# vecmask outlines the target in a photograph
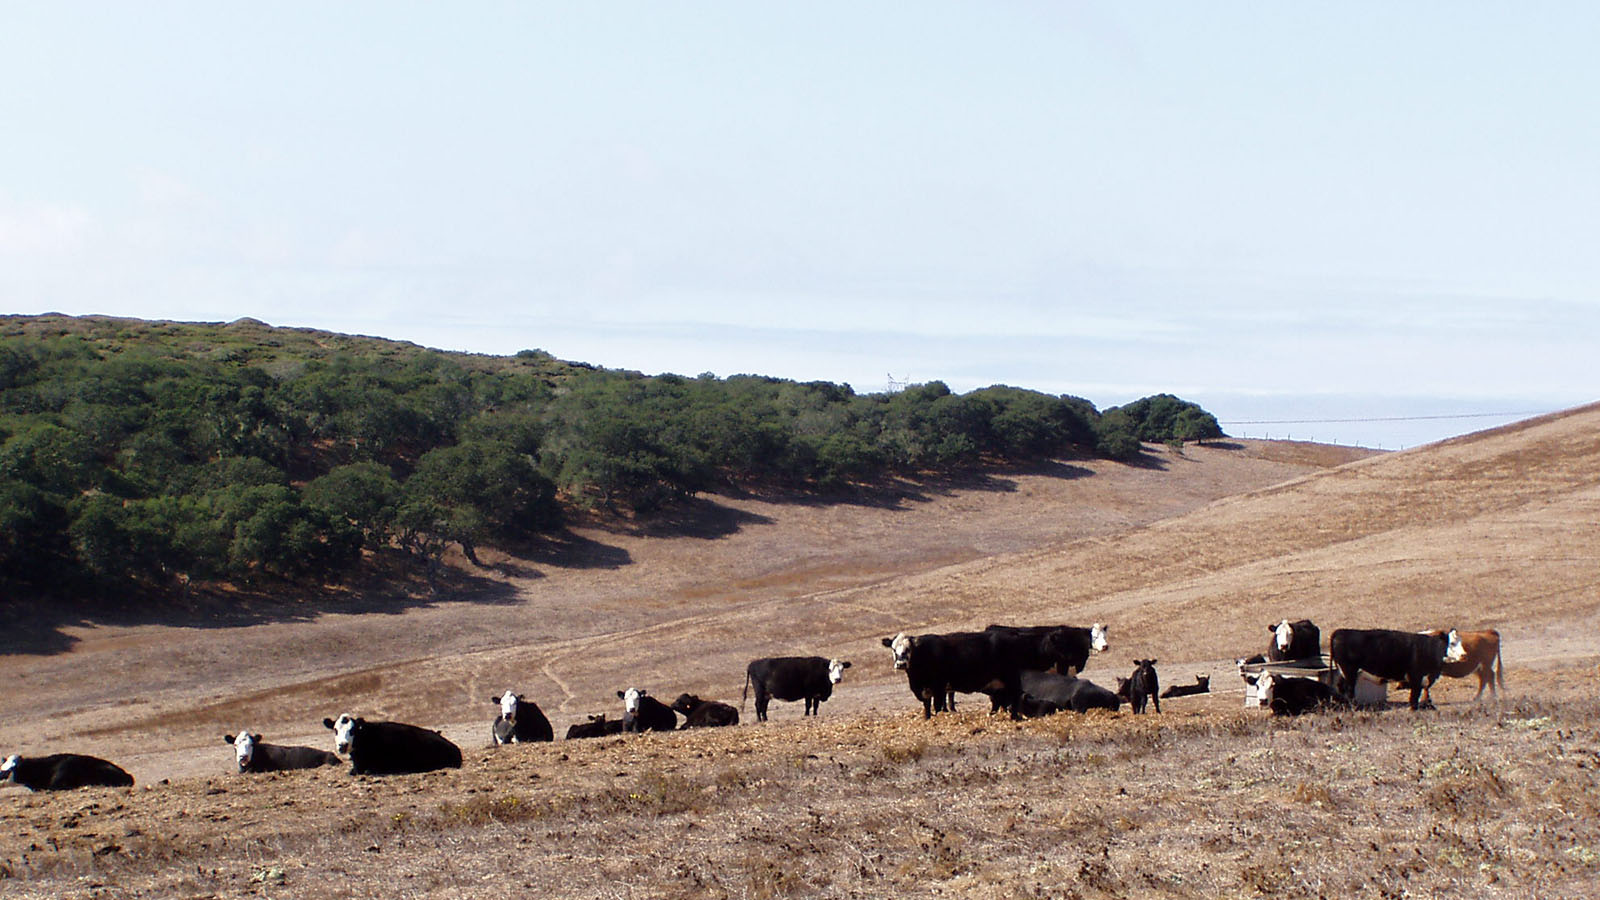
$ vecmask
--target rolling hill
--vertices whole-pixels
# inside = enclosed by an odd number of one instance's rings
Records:
[[[607,872],[634,895],[775,896],[895,888],[994,896],[1240,895],[1291,892],[1374,896],[1415,876],[1435,893],[1483,896],[1571,884],[1600,859],[1596,825],[1570,825],[1571,803],[1537,786],[1592,782],[1600,605],[1600,404],[1400,453],[1377,455],[1247,441],[1158,453],[1150,467],[1077,460],[958,483],[917,484],[844,508],[773,498],[715,496],[658,529],[579,532],[582,566],[494,557],[477,591],[380,615],[352,609],[264,608],[251,625],[69,623],[58,629],[65,651],[0,658],[0,675],[16,686],[0,703],[0,745],[36,751],[67,744],[122,760],[145,784],[167,776],[175,782],[117,800],[100,827],[166,828],[231,847],[232,877],[197,878],[198,890],[242,893],[243,845],[178,815],[209,811],[264,828],[267,807],[329,791],[395,819],[347,821],[328,833],[290,825],[264,852],[293,858],[296,877],[323,870],[375,877],[382,871],[354,845],[469,848],[456,874],[415,882],[417,896],[489,896],[497,837],[555,870]],[[1444,710],[1419,721],[1396,711],[1275,727],[1222,692],[1148,720],[1121,715],[1013,726],[969,711],[924,724],[878,641],[890,633],[1038,622],[1108,623],[1113,646],[1085,674],[1103,682],[1154,655],[1169,685],[1206,671],[1227,688],[1232,658],[1262,649],[1267,625],[1287,615],[1333,627],[1497,627],[1505,637],[1507,699],[1475,708],[1462,682],[1434,691]],[[856,666],[815,723],[784,707],[762,728],[486,752],[489,698],[510,685],[541,701],[559,732],[588,712],[616,711],[615,690],[630,684],[736,701],[746,659],[794,651],[852,658]],[[218,777],[228,763],[216,736],[249,725],[277,739],[325,742],[314,722],[345,709],[437,725],[471,751],[463,773],[368,782],[328,772],[257,787]],[[1422,836],[1389,834],[1427,864],[1392,860],[1372,818],[1387,797],[1436,834],[1465,835],[1469,818],[1502,800],[1480,849],[1445,857]],[[1282,850],[1300,882],[1249,862],[1260,828],[1182,832],[1184,821],[1277,815],[1306,849]],[[684,837],[702,854],[737,861],[737,891],[699,863],[657,875],[643,861],[671,860],[666,851],[599,852],[642,827],[662,846]],[[4,795],[38,846],[44,821],[77,801]],[[843,847],[805,824],[835,813],[876,838]],[[1319,839],[1348,852],[1352,862],[1311,882]],[[906,803],[915,824],[849,804],[851,794]],[[1108,846],[1106,856],[1048,849],[1051,830]],[[1135,856],[1158,846],[1187,881],[1150,883],[1163,866]],[[1117,786],[1172,806],[1126,808],[1100,798]],[[124,853],[150,886],[178,884],[147,857]],[[1562,826],[1560,840],[1521,860],[1516,842]],[[1034,800],[1050,771],[1072,782],[1070,798]],[[89,840],[57,861],[74,878],[97,852]],[[1171,794],[1172,784],[1203,768],[1206,785]],[[327,896],[379,896],[376,885],[325,892]],[[1074,832],[1071,797],[1093,810]],[[1199,843],[1161,844],[1165,825]],[[610,896],[599,881],[563,895]],[[556,884],[514,864],[531,888]],[[783,852],[807,860],[788,881]],[[742,809],[751,798],[775,804],[764,814]],[[1034,802],[1064,815],[1034,821]],[[15,869],[21,846],[0,847]]]

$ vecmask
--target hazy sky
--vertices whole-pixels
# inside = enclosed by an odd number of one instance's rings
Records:
[[[0,3],[0,310],[216,321],[245,317],[497,354],[538,347],[562,358],[649,372],[761,374],[852,383],[860,392],[940,378],[959,391],[1000,383],[1082,396],[1103,407],[1162,391],[1199,401],[1226,423],[1538,412],[1600,399],[1600,8],[1591,3],[689,3]],[[1231,431],[1399,447],[1500,423],[1490,417],[1227,426]]]

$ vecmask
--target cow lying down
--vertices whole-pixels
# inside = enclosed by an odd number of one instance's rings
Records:
[[[1116,711],[1120,708],[1121,700],[1116,694],[1085,679],[1050,672],[1024,671],[1020,677],[1021,688],[1020,713],[1026,717],[1038,717],[1066,710],[1082,713],[1095,708],[1101,708]]]
[[[350,756],[352,775],[380,775],[418,773],[447,768],[461,768],[462,756],[458,747],[438,732],[405,723],[380,721],[370,722],[346,713],[337,720],[324,718],[324,726],[335,732],[335,749]]]
[[[238,772],[264,772],[315,768],[328,765],[339,765],[343,762],[336,754],[306,746],[287,746],[264,743],[260,734],[253,734],[246,729],[237,735],[224,735],[224,741],[234,747]]]
[[[565,735],[566,740],[590,738],[595,738],[622,733],[624,724],[622,719],[609,719],[603,713],[598,715],[591,714],[587,716],[588,721],[571,725]]]
[[[126,787],[134,785],[134,778],[117,765],[97,757],[71,753],[59,753],[40,757],[8,756],[0,767],[0,780],[23,785],[33,791],[50,790],[67,790],[88,786]]]
[[[1159,695],[1162,699],[1203,694],[1209,693],[1209,675],[1196,675],[1196,683],[1192,685],[1180,685],[1170,686]]]

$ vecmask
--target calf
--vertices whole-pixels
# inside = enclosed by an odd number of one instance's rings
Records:
[[[1359,671],[1366,671],[1378,679],[1404,682],[1410,690],[1410,708],[1418,710],[1420,696],[1440,675],[1444,664],[1459,662],[1464,654],[1457,632],[1453,631],[1441,635],[1380,629],[1337,629],[1330,638],[1330,657],[1345,681],[1347,697],[1352,699]]]
[[[502,696],[490,701],[499,705],[500,713],[493,730],[496,744],[527,742],[543,742],[554,741],[553,727],[537,704],[508,689]]]
[[[1209,675],[1196,675],[1196,685],[1182,685],[1169,687],[1161,695],[1161,699],[1209,693]]]
[[[1019,710],[1024,716],[1035,717],[1065,710],[1082,713],[1092,708],[1103,708],[1118,711],[1121,701],[1116,694],[1077,676],[1031,670],[1021,672]]]
[[[1462,659],[1455,662],[1446,662],[1441,669],[1441,675],[1460,679],[1476,673],[1479,679],[1479,687],[1473,701],[1479,701],[1486,686],[1498,697],[1498,687],[1503,686],[1503,669],[1501,664],[1500,637],[1498,630],[1457,632],[1463,651]],[[1428,633],[1442,638],[1446,633],[1440,629]],[[1429,691],[1425,690],[1424,699],[1427,703]]]
[[[344,713],[336,720],[324,718],[323,725],[334,732],[336,750],[347,755],[351,762],[350,775],[380,775],[418,773],[447,768],[461,768],[462,756],[458,747],[436,731],[405,723],[381,721],[372,722]]]
[[[645,689],[631,688],[617,691],[617,696],[624,700],[623,733],[642,733],[646,731],[671,731],[677,728],[677,718],[672,709],[649,695]]]
[[[852,666],[849,661],[812,656],[808,657],[783,657],[754,659],[748,665],[742,703],[748,698],[751,688],[755,690],[755,707],[758,721],[766,721],[770,698],[790,702],[803,699],[805,705],[803,716],[820,714],[820,702],[830,699],[834,686],[842,680],[843,670]]]
[[[1296,716],[1315,710],[1349,705],[1349,700],[1324,683],[1313,678],[1297,677],[1285,677],[1269,672],[1262,674],[1258,684],[1258,695],[1274,716]]]
[[[134,778],[118,766],[106,760],[91,756],[71,753],[59,753],[40,757],[8,756],[0,766],[0,781],[8,781],[22,785],[33,791],[52,790],[67,790],[88,786],[131,787],[134,783]]]
[[[740,711],[728,704],[716,701],[706,701],[692,694],[685,693],[679,695],[670,706],[671,709],[684,715],[683,729],[698,727],[719,727],[738,725]]]
[[[570,725],[565,737],[569,740],[576,739],[604,737],[602,736],[621,734],[624,722],[620,719],[607,719],[605,714],[587,716],[589,721]]]
[[[1292,622],[1284,618],[1278,625],[1269,625],[1268,629],[1274,636],[1267,650],[1267,660],[1272,662],[1291,661],[1314,658],[1321,660],[1320,629],[1310,619],[1303,619]]]
[[[1159,695],[1159,680],[1154,666],[1156,659],[1135,660],[1136,667],[1129,679],[1129,701],[1135,714],[1143,714],[1148,704],[1153,703],[1156,714],[1160,712]]]
[[[311,747],[277,745],[264,743],[260,734],[253,734],[246,730],[236,735],[224,735],[224,741],[234,747],[238,772],[265,772],[315,768],[330,765],[339,765],[343,762],[338,755]]]

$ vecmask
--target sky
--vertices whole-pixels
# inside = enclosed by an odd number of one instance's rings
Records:
[[[689,3],[0,3],[0,312],[98,314],[190,321],[258,319],[495,355],[537,348],[564,359],[651,373],[757,374],[848,383],[861,393],[940,379],[957,391],[1003,384],[1087,398],[1101,408],[1172,392],[1213,411],[1229,433],[1402,448],[1600,399],[1600,9],[1591,4],[1151,2]]]

